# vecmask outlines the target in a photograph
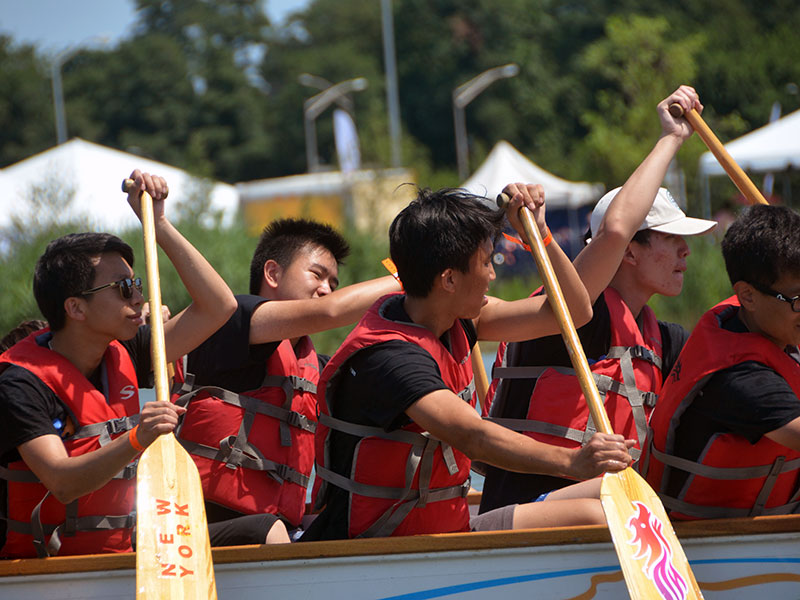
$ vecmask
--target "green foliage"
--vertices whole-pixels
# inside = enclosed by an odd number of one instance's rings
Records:
[[[456,186],[452,106],[452,89],[491,67],[514,61],[521,66],[519,76],[490,85],[466,109],[471,165],[475,168],[499,139],[506,139],[543,167],[565,178],[600,181],[608,188],[621,184],[648,152],[659,132],[654,106],[680,83],[694,84],[707,108],[703,117],[724,142],[766,123],[773,102],[781,102],[784,114],[800,107],[797,85],[800,81],[800,13],[794,0],[699,0],[689,3],[660,4],[638,0],[585,0],[581,2],[508,0],[393,0],[404,160],[424,187]],[[369,89],[352,95],[365,165],[385,167],[390,160],[380,3],[355,0],[313,0],[283,28],[272,28],[259,0],[137,0],[138,14],[130,37],[113,48],[79,51],[61,67],[69,134],[186,168],[203,177],[236,182],[305,172],[303,101],[318,91],[299,85],[297,75],[305,71],[335,82],[360,76],[368,78]],[[0,167],[42,151],[55,142],[50,75],[51,58],[0,35]],[[15,224],[0,239],[3,292],[0,301],[7,327],[36,311],[29,296],[31,268],[48,237],[87,226],[80,222],[60,226],[47,221]],[[246,268],[254,242],[241,229],[219,230],[199,199],[178,212],[182,229],[240,291],[246,291]],[[715,254],[693,246],[695,254],[681,298],[653,300],[662,316],[687,323],[719,297],[726,284],[693,287],[692,270],[699,265],[713,283]],[[354,240],[354,256],[343,270],[343,281],[362,279],[377,270],[386,251],[377,240]],[[695,135],[682,149],[678,159],[687,176],[690,212],[697,212],[696,164],[705,147]],[[316,119],[318,143],[322,163],[336,164],[330,109]],[[188,302],[173,274],[165,270],[166,300],[176,309]],[[735,193],[721,177],[711,183],[713,208],[718,208]],[[797,175],[785,179],[797,186]]]
[[[621,185],[649,152],[660,130],[654,107],[666,95],[665,90],[673,90],[682,82],[693,81],[696,70],[695,57],[702,44],[702,36],[695,35],[679,40],[672,38],[667,20],[662,17],[653,18],[634,15],[629,17],[611,16],[606,23],[606,36],[585,48],[580,62],[583,69],[600,77],[607,82],[607,87],[597,92],[596,107],[583,113],[583,121],[589,131],[579,151],[589,177],[593,179],[605,178],[611,188]]]
[[[16,162],[48,148],[55,140],[52,95],[45,64],[36,54],[32,46],[15,46],[11,38],[5,35],[0,36],[0,167]]]

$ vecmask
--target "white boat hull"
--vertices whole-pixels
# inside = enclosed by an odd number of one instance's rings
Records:
[[[370,599],[415,600],[439,598],[484,599],[488,597],[557,600],[617,599],[628,597],[616,555],[603,527],[481,534],[460,534],[394,539],[329,542],[222,549],[214,551],[216,581],[219,599],[261,598],[295,600]],[[683,524],[677,530],[705,599],[800,599],[800,517],[772,517],[763,519]],[[3,600],[58,599],[112,599],[133,598],[135,589],[134,557],[122,555],[0,562],[0,596]]]

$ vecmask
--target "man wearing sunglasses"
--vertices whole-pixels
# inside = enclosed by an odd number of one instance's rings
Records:
[[[699,321],[668,378],[651,419],[647,447],[642,459],[642,470],[674,518],[717,518],[796,513],[800,505],[800,352],[800,215],[787,207],[756,205],[746,210],[730,227],[722,242],[723,257],[735,295],[712,308]]]
[[[51,242],[36,264],[33,288],[37,303],[50,327],[32,333],[0,356],[0,503],[4,558],[130,551],[135,517],[135,457],[159,436],[172,431],[184,410],[167,402],[149,402],[139,411],[138,388],[151,386],[150,328],[143,325],[142,283],[133,270],[134,259],[131,247],[113,234],[101,233],[68,234]],[[135,170],[131,176],[135,183],[127,201],[140,218],[140,191],[147,191],[153,198],[156,241],[173,264],[193,300],[189,306],[165,324],[166,359],[171,362],[190,351],[222,325],[235,310],[235,300],[229,288],[197,250],[178,232],[165,216],[164,203],[168,190],[165,179]]]

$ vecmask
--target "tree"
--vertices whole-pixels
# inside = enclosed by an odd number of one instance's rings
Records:
[[[15,46],[10,36],[0,35],[0,109],[0,168],[9,165],[47,148],[55,142],[52,96],[47,65],[37,54],[31,45]]]
[[[582,120],[589,130],[577,153],[584,164],[591,166],[585,170],[589,178],[604,179],[611,188],[622,184],[650,150],[659,132],[659,125],[654,116],[654,107],[668,93],[684,82],[693,82],[696,72],[695,57],[704,42],[700,35],[692,35],[675,41],[667,35],[669,28],[667,20],[661,17],[652,18],[633,15],[629,17],[610,17],[607,23],[605,37],[588,46],[583,53],[581,64],[583,70],[603,79],[606,85],[595,93],[596,107],[584,112]]]

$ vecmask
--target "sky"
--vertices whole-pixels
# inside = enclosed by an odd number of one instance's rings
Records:
[[[127,30],[135,21],[135,0],[0,0],[0,33],[10,34],[15,42],[36,44],[43,52],[54,53],[76,44],[113,44],[127,36]],[[280,23],[290,13],[303,8],[308,4],[308,0],[265,0],[267,14],[274,23]],[[102,42],[105,36],[109,41]]]

